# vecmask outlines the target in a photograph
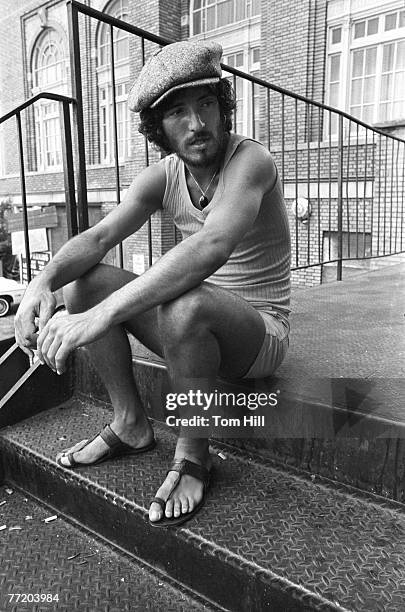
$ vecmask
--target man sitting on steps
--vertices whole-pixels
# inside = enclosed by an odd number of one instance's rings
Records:
[[[114,410],[113,422],[90,441],[84,440],[57,456],[58,465],[69,468],[101,462],[109,458],[151,450],[155,444],[153,431],[142,407],[133,376],[128,332],[165,359],[174,392],[214,389],[217,376],[236,378],[260,378],[270,375],[282,361],[288,348],[290,281],[290,239],[287,215],[277,170],[268,150],[257,141],[231,133],[231,115],[236,103],[230,81],[221,78],[221,46],[215,43],[179,42],[163,48],[147,61],[129,95],[130,109],[141,113],[140,131],[169,155],[140,173],[129,188],[122,203],[95,226],[70,240],[29,286],[16,317],[16,340],[29,355],[36,346],[40,360],[59,373],[63,372],[70,351],[85,345],[107,388]],[[204,503],[210,466],[207,438],[190,439],[181,432],[176,445],[175,460],[149,509],[149,520],[154,527],[178,524],[193,516]],[[168,209],[184,239],[141,275],[99,263],[109,250],[140,228],[157,209]],[[53,291],[63,286],[67,314],[56,317]],[[35,317],[39,317],[39,331],[35,326]]]

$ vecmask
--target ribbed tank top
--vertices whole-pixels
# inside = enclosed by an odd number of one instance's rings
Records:
[[[290,313],[290,235],[289,224],[278,173],[276,168],[276,179],[274,185],[264,196],[257,216],[253,225],[235,248],[226,263],[212,275],[208,277],[206,281],[232,291],[249,301],[256,308],[266,310],[276,309],[286,314]],[[251,139],[231,133],[219,177],[218,185],[211,202],[201,211],[193,205],[187,188],[184,162],[175,154],[168,155],[164,160],[166,171],[166,188],[162,205],[169,213],[184,239],[198,231],[203,227],[206,217],[220,199],[226,187],[224,183],[224,171],[235,153],[240,143]]]

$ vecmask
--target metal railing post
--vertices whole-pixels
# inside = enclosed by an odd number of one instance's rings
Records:
[[[25,251],[27,271],[27,278],[29,284],[32,278],[31,269],[30,246],[29,241],[28,218],[26,194],[24,159],[23,145],[21,121],[21,116],[20,112],[16,112],[16,117],[18,136],[19,159],[21,192],[23,211],[24,237]]]
[[[87,192],[86,169],[85,153],[84,130],[83,107],[81,72],[80,49],[78,11],[76,7],[71,0],[67,1],[68,20],[69,40],[70,62],[72,72],[71,76],[72,90],[72,95],[76,100],[73,110],[73,122],[77,153],[77,175],[78,209],[79,231],[85,231],[89,226]]]
[[[343,229],[342,231],[343,223],[343,156],[343,116],[339,114],[338,143],[338,196],[337,200],[338,242],[337,281],[342,281],[342,270],[343,248]]]
[[[150,268],[153,264],[153,251],[152,242],[153,238],[152,233],[152,221],[150,215],[147,222],[147,233],[148,255],[148,265]],[[149,165],[149,147],[147,139],[145,135],[144,141],[145,153],[145,163],[148,168]],[[145,65],[145,40],[143,36],[141,39],[142,67]]]
[[[68,238],[70,238],[78,233],[77,213],[75,193],[74,172],[73,155],[71,129],[70,112],[69,104],[67,101],[59,102],[60,112],[60,120],[62,148],[64,177],[64,182],[66,206],[67,225],[68,233]]]
[[[111,67],[112,89],[113,124],[114,142],[115,177],[116,187],[116,195],[117,205],[119,205],[121,200],[120,197],[120,183],[119,160],[118,132],[117,127],[116,93],[115,65],[114,52],[113,27],[110,23],[110,61]],[[124,268],[123,245],[121,241],[118,245],[118,259],[120,268]]]

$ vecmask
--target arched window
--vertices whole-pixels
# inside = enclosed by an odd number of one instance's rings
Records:
[[[111,63],[111,32],[109,24],[102,24],[99,31],[98,40],[98,66],[97,70],[98,78],[99,121],[100,163],[111,163],[114,158],[114,144],[113,105]],[[129,34],[119,28],[113,27],[113,43],[115,70],[115,88],[117,123],[118,155],[121,162],[129,156],[130,129],[130,121],[127,100],[129,89]],[[114,17],[123,20],[128,19],[128,0],[116,0],[106,7],[105,12]]]
[[[47,28],[43,35],[39,38],[34,48],[32,56],[32,80],[33,84],[32,91],[34,95],[42,91],[58,93],[66,93],[67,79],[67,56],[65,42],[60,34],[52,28]],[[37,170],[58,169],[62,163],[61,141],[58,102],[54,101],[44,100],[35,105],[35,125],[37,160]]]

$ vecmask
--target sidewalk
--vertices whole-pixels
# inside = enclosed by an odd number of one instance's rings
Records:
[[[405,264],[399,264],[376,271],[367,272],[343,281],[330,283],[313,288],[293,291],[292,301],[290,349],[285,360],[276,373],[278,379],[288,379],[290,388],[293,387],[296,393],[328,404],[338,381],[343,388],[345,379],[359,396],[355,401],[357,409],[361,410],[362,397],[368,399],[367,412],[372,408],[374,415],[405,424]]]
[[[290,353],[276,374],[290,378],[297,376],[323,377],[378,378],[392,379],[405,377],[405,264],[399,264],[376,271],[366,272],[339,282],[334,282],[307,289],[293,291],[292,302]]]

